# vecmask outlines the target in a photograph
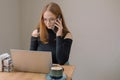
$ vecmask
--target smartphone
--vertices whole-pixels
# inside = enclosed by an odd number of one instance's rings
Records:
[[[54,25],[53,30],[55,33],[58,31],[58,28],[55,26]],[[58,20],[59,19],[60,21],[61,17],[60,14],[57,19]]]

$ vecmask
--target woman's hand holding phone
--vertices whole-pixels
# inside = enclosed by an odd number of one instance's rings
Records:
[[[55,22],[55,27],[57,27],[56,36],[62,36],[63,25],[62,24],[62,19],[58,18]]]

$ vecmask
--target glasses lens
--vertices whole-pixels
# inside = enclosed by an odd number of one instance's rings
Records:
[[[54,23],[55,21],[55,19],[53,18],[48,19],[44,18],[44,22],[46,23],[47,22]]]

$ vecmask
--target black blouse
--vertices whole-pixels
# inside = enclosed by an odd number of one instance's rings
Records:
[[[56,38],[56,34],[50,29],[48,31],[49,36],[49,40],[47,44],[43,44],[40,40],[40,37],[33,37],[32,35],[31,40],[30,50],[39,51],[51,51],[52,53],[52,59],[53,63],[57,64],[61,64],[62,65],[66,63],[68,61],[71,47],[72,43],[72,39],[66,38],[65,40],[64,37],[58,36]]]

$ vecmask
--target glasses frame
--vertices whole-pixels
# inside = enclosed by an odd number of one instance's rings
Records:
[[[47,23],[48,22],[52,24],[53,22],[54,24],[57,19],[55,18],[47,18],[49,19],[43,18],[44,23]]]

